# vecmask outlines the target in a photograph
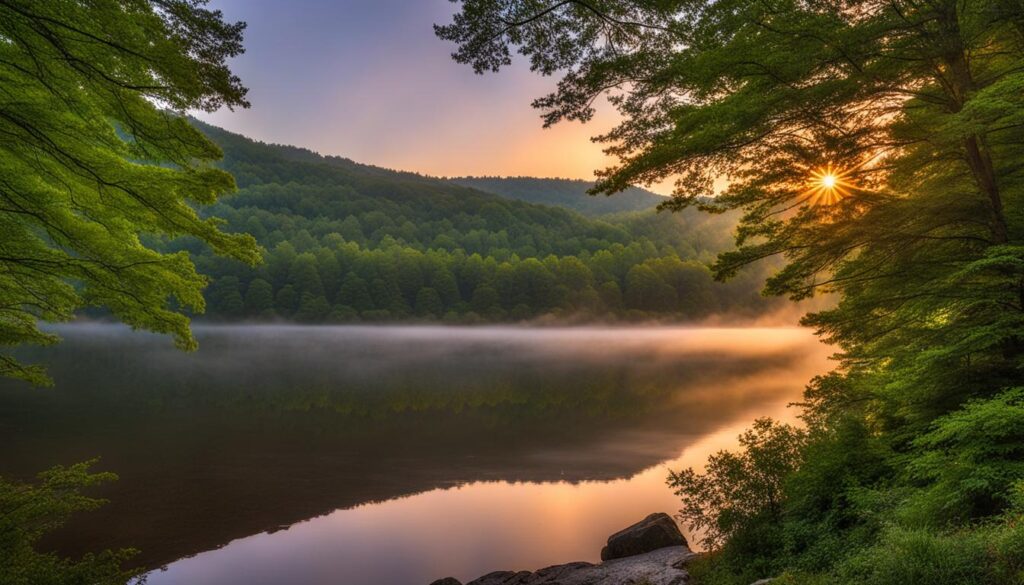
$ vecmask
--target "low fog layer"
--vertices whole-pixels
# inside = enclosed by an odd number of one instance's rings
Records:
[[[45,364],[56,382],[53,389],[38,389],[10,380],[0,382],[0,439],[6,447],[0,475],[25,478],[42,469],[101,456],[100,469],[117,472],[121,479],[105,489],[111,503],[60,532],[52,543],[71,554],[97,547],[137,546],[144,552],[136,561],[151,567],[243,537],[343,508],[475,481],[604,481],[627,478],[679,455],[688,445],[724,426],[752,418],[768,407],[796,400],[805,381],[826,368],[829,350],[800,328],[534,328],[504,327],[196,326],[200,349],[192,354],[175,350],[170,339],[104,323],[59,327],[62,344],[20,352],[25,359]]]

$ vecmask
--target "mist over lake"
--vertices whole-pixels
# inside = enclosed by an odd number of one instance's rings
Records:
[[[168,567],[150,575],[149,583],[338,583],[337,574],[347,573],[346,583],[424,583],[449,574],[467,578],[498,567],[537,567],[568,559],[595,560],[604,536],[650,512],[675,509],[678,501],[665,484],[667,469],[702,464],[708,453],[734,445],[736,435],[757,416],[793,417],[786,404],[798,399],[805,381],[828,370],[830,349],[799,328],[589,328],[207,325],[195,327],[201,351],[178,352],[169,339],[113,325],[85,324],[57,328],[62,344],[19,353],[25,361],[45,363],[56,384],[52,389],[35,389],[7,379],[0,383],[0,438],[6,446],[0,476],[25,477],[50,466],[102,457],[96,469],[116,472],[121,478],[98,491],[111,501],[98,510],[80,515],[44,543],[68,555],[108,547],[133,547],[142,551],[133,561],[147,568]]]

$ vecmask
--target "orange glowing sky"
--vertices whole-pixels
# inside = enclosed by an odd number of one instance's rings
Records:
[[[448,57],[454,47],[433,37],[432,24],[448,22],[455,6],[447,0],[353,0],[334,2],[323,0],[296,0],[286,3],[263,0],[213,0],[212,7],[221,9],[227,19],[247,21],[246,53],[232,62],[232,68],[250,89],[251,110],[196,115],[202,119],[259,140],[296,145],[374,165],[440,176],[483,175],[521,175],[593,179],[593,170],[607,166],[609,160],[589,138],[613,127],[618,114],[605,104],[589,124],[563,123],[545,130],[530,102],[552,88],[556,80],[531,73],[522,59],[500,73],[479,76]],[[672,190],[670,181],[651,189],[666,194]]]

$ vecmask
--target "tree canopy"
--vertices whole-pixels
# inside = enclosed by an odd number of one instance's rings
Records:
[[[38,321],[65,321],[81,306],[103,306],[129,325],[174,335],[181,348],[195,346],[182,308],[202,311],[204,278],[197,273],[187,253],[161,253],[140,238],[145,235],[161,239],[192,235],[219,253],[251,263],[257,262],[260,254],[252,236],[221,232],[218,219],[199,217],[197,206],[210,204],[235,188],[231,175],[209,164],[220,157],[220,150],[181,115],[185,110],[248,106],[245,89],[227,67],[226,60],[241,53],[244,24],[224,22],[221,12],[207,9],[203,0],[100,0],[95,2],[4,0],[0,5],[0,234],[0,344],[53,343],[56,337],[37,328]],[[8,354],[0,354],[0,374],[45,382],[45,374],[39,368],[24,366]]]
[[[656,208],[658,204],[666,201],[664,197],[637,187],[631,187],[613,197],[601,196],[581,196],[581,191],[587,191],[594,186],[594,182],[575,179],[561,179],[526,177],[460,177],[449,179],[454,183],[515,199],[551,206],[565,207],[587,216],[600,216],[616,213],[644,211]]]
[[[838,293],[839,306],[807,316],[805,321],[840,349],[838,371],[809,385],[804,413],[811,430],[798,469],[779,471],[784,504],[729,518],[724,550],[734,552],[733,567],[845,572],[837,567],[859,547],[905,545],[896,564],[911,572],[925,549],[941,552],[951,539],[923,531],[966,527],[982,519],[1004,518],[1012,529],[1014,492],[1024,479],[1019,391],[1024,341],[1024,4],[1004,0],[912,1],[673,0],[650,2],[611,0],[464,0],[452,23],[435,28],[440,38],[458,43],[453,58],[483,73],[511,64],[516,50],[541,74],[561,76],[555,91],[535,101],[546,124],[591,118],[602,94],[621,112],[622,123],[599,139],[620,162],[603,171],[595,192],[614,193],[629,185],[677,177],[675,197],[663,207],[743,212],[735,249],[720,256],[715,271],[722,279],[762,257],[781,256],[787,263],[768,281],[766,292],[800,299],[822,292]],[[697,497],[714,487],[715,476],[674,475],[674,487]],[[768,561],[758,551],[769,534],[786,542],[786,553]],[[911,582],[895,568],[887,576],[859,582]],[[750,502],[727,502],[709,514],[728,514]],[[722,176],[729,184],[716,198],[705,198]],[[997,565],[1008,568],[1020,559],[1009,553]],[[852,558],[848,573],[867,579]],[[1010,571],[992,582],[1010,582],[1020,574]],[[724,525],[699,511],[703,525]]]
[[[487,193],[448,181],[369,166],[292,147],[265,144],[198,122],[194,123],[224,150],[221,166],[237,178],[240,193],[204,210],[226,221],[226,231],[251,233],[267,251],[265,264],[253,268],[214,254],[198,241],[185,239],[169,243],[167,249],[190,251],[199,271],[213,279],[206,291],[207,316],[216,319],[283,319],[317,323],[439,321],[459,323],[504,322],[553,317],[563,321],[701,319],[715,314],[760,315],[779,308],[782,299],[767,299],[757,294],[768,268],[756,266],[726,284],[715,283],[707,264],[729,245],[737,214],[710,216],[691,210],[673,215],[652,210],[585,217],[571,211],[577,199],[588,200],[583,183],[543,179],[495,180],[504,196]],[[571,209],[526,203],[522,197],[557,202]],[[659,197],[637,190],[645,199]]]

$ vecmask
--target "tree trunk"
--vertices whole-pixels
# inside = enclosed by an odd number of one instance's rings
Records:
[[[989,201],[989,227],[994,244],[1004,244],[1008,242],[1008,229],[1001,197],[992,158],[985,143],[984,135],[972,134],[964,139],[963,144],[967,162],[976,184]],[[951,109],[955,113],[961,110],[970,96],[977,88],[962,40],[958,17],[958,2],[947,2],[946,10],[940,11],[940,20],[949,40],[955,43],[945,54],[944,60],[948,71],[948,85],[951,95]]]
[[[973,135],[966,138],[964,142],[968,163],[979,187],[989,199],[990,215],[990,229],[993,240],[995,244],[1004,244],[1008,242],[1008,230],[1002,200],[996,180],[993,163],[990,154],[981,146],[981,139]]]

